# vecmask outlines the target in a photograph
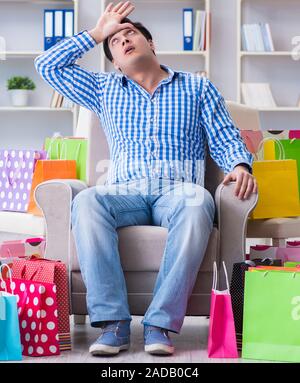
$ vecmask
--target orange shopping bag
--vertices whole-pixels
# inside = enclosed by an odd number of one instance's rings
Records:
[[[45,181],[53,179],[76,179],[76,160],[38,160],[35,169],[33,177],[29,204],[27,212],[35,215],[42,216],[42,212],[36,205],[34,198],[34,192],[37,185]]]

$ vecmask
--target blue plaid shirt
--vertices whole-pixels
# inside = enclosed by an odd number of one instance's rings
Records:
[[[74,102],[95,112],[100,119],[109,145],[111,162],[108,171],[106,184],[121,182],[147,177],[154,178],[160,177],[204,185],[206,142],[212,157],[225,174],[233,170],[236,165],[243,163],[252,166],[253,156],[248,152],[237,128],[234,124],[225,106],[224,99],[209,79],[185,71],[175,71],[164,65],[160,65],[169,75],[158,84],[152,95],[136,82],[125,75],[113,72],[90,72],[74,63],[97,44],[85,29],[71,38],[62,41],[35,59],[35,67],[45,81],[58,92]]]

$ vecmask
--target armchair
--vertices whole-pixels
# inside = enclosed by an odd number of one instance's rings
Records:
[[[88,148],[87,180],[86,184],[78,180],[53,180],[42,183],[35,189],[35,198],[45,216],[47,242],[46,257],[53,259],[60,259],[66,263],[69,271],[71,314],[75,314],[75,323],[80,323],[87,313],[86,302],[86,291],[77,261],[76,248],[70,224],[71,202],[75,195],[86,188],[95,185],[99,176],[104,170],[99,165],[99,161],[109,158],[108,145],[98,117],[92,112],[81,107],[79,114],[76,136],[83,136],[88,138]],[[221,261],[225,261],[231,278],[232,264],[243,259],[245,252],[245,241],[248,215],[257,203],[257,194],[252,194],[249,199],[241,201],[235,197],[233,191],[235,183],[225,186],[221,184],[224,176],[222,172],[208,155],[206,167],[205,186],[215,198],[216,208],[216,214],[215,221],[203,262],[200,268],[194,288],[188,304],[186,315],[209,315],[212,280],[212,266],[215,259],[220,266]],[[131,315],[143,315],[152,299],[152,293],[166,241],[167,229],[162,227],[154,226],[131,226],[118,228],[119,246],[119,251],[126,282]],[[245,107],[241,107],[237,104],[228,102],[228,108],[235,113],[242,113],[253,118],[253,109]],[[223,278],[220,283],[224,283]]]

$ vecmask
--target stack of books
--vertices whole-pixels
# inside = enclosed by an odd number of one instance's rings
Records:
[[[52,96],[50,104],[51,109],[52,108],[69,108],[71,109],[74,105],[74,103],[66,98],[62,95],[58,93],[58,92],[54,90]]]
[[[274,51],[274,46],[271,32],[270,27],[268,23],[263,24],[263,23],[257,24],[242,24],[242,49],[245,51]]]
[[[273,97],[271,89],[269,83],[242,83],[241,88],[243,100],[246,105],[258,108],[276,108],[276,103]]]

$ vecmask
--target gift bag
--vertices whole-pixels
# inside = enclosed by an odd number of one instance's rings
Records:
[[[0,291],[0,361],[6,361],[11,360],[13,361],[22,360],[22,354],[20,334],[18,314],[17,303],[17,297],[12,291],[12,295],[6,291]],[[2,277],[2,271],[6,265],[0,265],[0,275],[1,283],[5,287],[6,285]]]
[[[46,158],[46,151],[28,150],[6,150],[0,149],[0,211],[11,211],[26,212],[28,207],[29,200],[32,183],[33,174],[37,160]]]
[[[268,270],[255,268],[251,268],[246,272],[245,283],[244,312],[242,357],[252,359],[280,361],[300,362],[300,298],[299,294],[300,288],[300,268],[297,272],[282,268],[282,270]]]
[[[257,160],[253,162],[253,174],[256,178],[258,185],[259,194],[258,203],[250,215],[251,219],[257,219],[283,217],[292,217],[300,215],[300,208],[299,197],[297,164],[295,160],[277,160],[259,161]],[[284,158],[284,151],[283,147],[279,141],[276,141],[281,151],[281,158]],[[260,143],[263,145],[264,141]]]
[[[86,181],[87,154],[87,143],[88,143],[86,138],[70,137],[53,137],[51,138],[46,138],[45,143],[45,150],[47,151],[49,159],[53,159],[76,160],[76,177],[82,181]]]
[[[46,242],[44,237],[38,237],[36,238],[30,238],[19,240],[7,241],[3,241],[0,245],[0,258],[20,258],[33,256],[42,258],[44,255]]]
[[[67,269],[65,264],[60,261],[54,261],[46,259],[31,258],[33,259],[20,259],[13,262],[13,275],[17,278],[22,278],[39,282],[44,282],[56,284],[56,290],[58,313],[58,335],[60,351],[71,350],[70,322],[69,321],[69,293]]]
[[[22,350],[22,354],[28,356],[44,356],[59,355],[58,330],[56,292],[56,286],[52,283],[36,282],[32,280],[19,279],[11,277],[3,281],[8,292],[14,291],[17,296],[19,319],[19,325],[21,337]],[[3,289],[1,284],[1,290]]]
[[[34,199],[34,192],[37,185],[45,181],[52,179],[76,179],[76,161],[70,160],[43,160],[41,161],[37,161],[33,177],[29,203],[28,210],[31,213],[35,215],[41,216],[43,215],[41,211],[37,206]]]
[[[300,261],[300,248],[294,247],[280,247],[265,245],[256,245],[254,246],[250,246],[250,248],[249,255],[250,259],[259,258],[261,259],[268,258],[280,260],[283,263],[289,261],[295,262]]]
[[[290,130],[289,133],[289,137],[287,138],[292,139],[300,139],[300,130]]]
[[[230,291],[232,302],[232,306],[235,326],[237,345],[238,350],[242,350],[242,340],[243,318],[244,296],[244,290],[245,272],[251,267],[262,265],[282,266],[281,260],[275,260],[268,258],[264,259],[258,259],[246,260],[245,262],[235,263],[233,266],[232,276],[230,286]]]
[[[262,142],[263,136],[263,135],[261,131],[241,130],[240,132],[244,142],[245,142],[246,146],[250,153],[254,154],[258,151],[261,140]]]
[[[237,346],[234,322],[231,299],[227,274],[225,264],[223,261],[223,266],[226,278],[227,290],[221,291],[216,290],[217,286],[217,266],[215,261],[214,263],[213,286],[211,296],[210,317],[208,341],[208,356],[211,358],[238,358]]]
[[[297,164],[297,172],[298,184],[298,188],[300,191],[300,141],[299,139],[295,139],[289,140],[290,139],[282,140],[281,138],[280,142],[283,147],[284,152],[285,154],[285,158],[288,159],[295,160]],[[280,153],[277,146],[275,148],[275,159],[281,158],[280,157]]]

